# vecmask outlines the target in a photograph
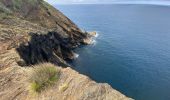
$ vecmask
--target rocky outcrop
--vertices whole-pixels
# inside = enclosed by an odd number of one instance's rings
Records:
[[[88,37],[83,39],[83,44],[88,45],[93,44],[94,40],[94,37],[97,37],[98,33],[97,35],[97,32],[93,31],[94,32],[86,32],[87,36]]]
[[[0,9],[1,13],[0,24],[0,33],[1,31],[0,38],[0,44],[3,44],[4,46],[0,48],[0,51],[3,51],[5,49],[18,48],[17,50],[27,65],[42,62],[51,62],[59,65],[63,65],[62,61],[60,60],[72,59],[74,58],[74,54],[72,50],[77,47],[84,42],[84,39],[88,38],[87,32],[83,32],[72,22],[60,12],[42,0],[0,0]]]
[[[70,68],[66,61],[68,59],[74,59],[75,54],[72,50],[82,44],[90,44],[87,42],[91,41],[91,37],[97,33],[94,32],[90,33],[86,32],[82,32],[78,27],[59,11],[54,8],[43,0],[0,0],[0,100],[9,100],[18,99],[16,100],[35,99],[40,100],[45,98],[45,100],[57,99],[62,100],[114,100],[123,100],[130,99],[113,89],[107,84],[99,84],[91,80],[87,77],[78,73]],[[32,68],[27,67],[36,64],[43,63],[45,62],[52,63],[58,66],[62,66],[58,69],[60,69],[62,73],[59,82],[52,88],[41,94],[37,97],[31,97],[28,91],[28,83],[27,79],[29,72]],[[68,87],[63,91],[62,87]],[[61,68],[63,67],[69,67],[67,68]]]

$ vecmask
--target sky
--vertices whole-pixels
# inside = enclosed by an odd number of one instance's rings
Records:
[[[170,0],[44,0],[48,2],[49,2],[49,3],[54,5],[55,4],[104,4],[119,3],[146,3],[157,4],[161,4],[170,5]]]

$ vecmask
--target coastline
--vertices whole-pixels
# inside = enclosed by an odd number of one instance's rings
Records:
[[[86,76],[82,75],[75,71],[71,69],[65,59],[73,60],[75,57],[79,56],[73,52],[73,49],[83,44],[88,45],[93,42],[93,37],[97,36],[97,32],[83,32],[69,19],[59,11],[50,5],[40,0],[35,0],[32,4],[26,0],[24,0],[19,7],[9,0],[1,2],[3,5],[2,13],[4,16],[0,20],[0,43],[2,46],[0,49],[0,100],[17,99],[21,99],[34,100],[46,98],[47,99],[54,99],[67,100],[71,99],[75,100],[82,99],[87,100],[91,99],[108,100],[132,100],[112,88],[107,84],[96,83],[90,79]],[[29,66],[40,65],[46,62],[51,63],[57,65],[56,67],[61,70],[61,75],[60,79],[53,88],[46,89],[46,92],[42,93],[35,97],[30,94],[28,88],[29,84],[28,79],[29,70],[32,68]],[[59,87],[60,85],[68,82],[69,81],[71,85],[68,85],[68,89],[65,91],[59,91]],[[25,3],[30,6],[24,6]],[[22,9],[27,9],[27,11],[23,11]],[[8,10],[11,13],[7,13]],[[55,95],[57,91],[58,95]]]

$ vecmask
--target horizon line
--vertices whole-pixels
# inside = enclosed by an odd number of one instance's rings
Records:
[[[65,3],[51,4],[54,5],[112,5],[116,4],[114,5],[119,4],[126,4],[124,5],[129,4],[140,4],[153,5],[158,5],[162,6],[160,5],[165,6],[170,6],[170,0],[168,5],[166,2],[166,4],[164,3],[145,3],[139,2],[141,3],[134,2],[136,3],[128,2],[121,2],[117,3],[119,2],[113,3],[73,3],[67,4],[69,3]]]

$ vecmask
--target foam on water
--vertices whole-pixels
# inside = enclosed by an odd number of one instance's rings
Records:
[[[78,58],[79,56],[79,54],[75,53],[74,54],[74,59]]]
[[[90,44],[92,45],[96,45],[96,39],[99,35],[97,31],[96,34],[96,35],[91,37],[90,40]]]
[[[99,35],[98,31],[96,31],[96,35],[93,37],[92,44],[95,45],[96,45],[97,42],[96,39]]]
[[[91,43],[92,45],[96,45],[97,42],[94,38]]]
[[[99,35],[97,31],[96,34],[94,37],[97,38]]]

